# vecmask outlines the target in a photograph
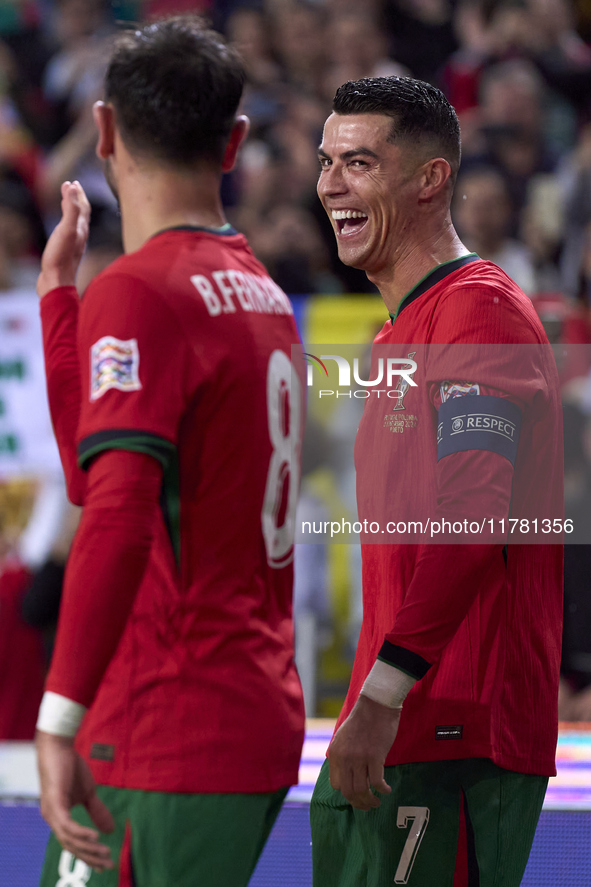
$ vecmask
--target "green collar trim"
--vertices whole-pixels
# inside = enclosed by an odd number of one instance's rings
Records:
[[[171,231],[187,231],[200,232],[225,236],[229,236],[237,234],[239,232],[228,222],[219,228],[212,227],[189,225],[183,225],[173,226],[161,230],[155,233],[152,238]]]
[[[476,253],[470,253],[458,258],[447,261],[436,266],[420,279],[416,285],[408,291],[399,303],[397,310],[394,314],[389,312],[392,325],[403,310],[417,298],[423,294],[434,285],[459,268],[480,259]]]

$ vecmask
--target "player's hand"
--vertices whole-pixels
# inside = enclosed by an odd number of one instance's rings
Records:
[[[380,801],[370,788],[382,794],[390,794],[391,790],[384,778],[384,763],[397,734],[400,717],[400,709],[391,709],[361,695],[347,719],[335,734],[328,751],[330,782],[333,789],[340,791],[354,808],[366,811],[380,806]]]
[[[64,182],[61,187],[62,202],[61,200],[62,218],[50,236],[42,256],[40,273],[37,285],[37,292],[41,298],[55,287],[75,285],[77,270],[87,242],[90,216],[90,204],[81,185],[77,182]]]
[[[109,848],[99,842],[99,833],[94,829],[82,826],[72,819],[69,809],[78,804],[84,804],[91,819],[100,832],[109,833],[114,830],[115,824],[110,812],[96,794],[96,784],[89,768],[74,748],[72,739],[53,735],[42,731],[37,731],[36,738],[37,754],[41,788],[41,813],[63,848],[98,871],[115,868]]]

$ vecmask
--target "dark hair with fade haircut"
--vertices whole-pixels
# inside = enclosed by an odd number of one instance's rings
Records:
[[[343,115],[377,113],[393,118],[393,127],[388,141],[395,143],[400,139],[430,142],[451,165],[453,183],[456,179],[461,157],[459,122],[455,111],[442,92],[427,82],[405,77],[392,76],[388,77],[366,78],[345,83],[337,90],[333,104],[333,112]]]
[[[198,16],[182,14],[118,34],[105,79],[105,98],[115,107],[117,124],[125,143],[131,150],[166,163],[190,167],[201,161],[221,163],[225,147],[233,125],[245,81],[245,73],[239,54],[232,48]]]

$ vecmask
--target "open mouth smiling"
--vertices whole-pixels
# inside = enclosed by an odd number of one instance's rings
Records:
[[[331,216],[336,225],[338,236],[349,236],[360,232],[365,226],[368,220],[368,217],[363,211],[347,209],[341,210],[333,210],[331,212]]]

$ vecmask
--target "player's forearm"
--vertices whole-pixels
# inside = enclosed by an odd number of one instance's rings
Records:
[[[158,518],[161,469],[156,460],[141,454],[111,451],[104,454],[91,467],[85,512],[73,546],[67,570],[54,655],[46,690],[88,707],[92,702],[99,685],[120,641],[149,560],[155,525]]]
[[[81,392],[80,374],[77,350],[78,295],[74,287],[60,287],[45,295],[41,301],[41,314],[49,405],[54,429],[66,480],[69,498],[74,504],[83,505],[87,476],[77,467],[76,437],[80,414]]]
[[[418,559],[402,606],[398,613],[392,630],[385,635],[385,642],[380,654],[384,661],[419,679],[436,663],[466,617],[476,597],[500,592],[505,576],[503,553],[504,537],[488,533],[480,539],[487,544],[433,544],[424,546]],[[487,532],[491,521],[495,528],[509,515],[513,474],[513,467],[510,461],[496,453],[487,451],[456,452],[440,460],[437,467],[437,520],[452,523],[461,518],[481,524],[484,518]],[[470,540],[479,541],[474,535]]]
[[[384,644],[379,654],[382,659],[419,679],[425,676],[430,666],[438,662],[445,648],[457,632],[477,597],[486,588],[499,591],[504,579],[505,566],[500,545],[446,545],[442,546],[426,546],[419,557],[404,603],[397,615],[393,628],[385,635]]]
[[[417,681],[422,679],[439,659],[443,650],[455,634],[481,588],[480,582],[487,580],[488,569],[497,570],[495,559],[502,558],[502,551],[499,546],[449,546],[429,546],[419,560],[404,604],[397,616],[394,629],[386,635],[378,656],[361,690],[361,694],[391,709],[401,708],[406,697]]]

